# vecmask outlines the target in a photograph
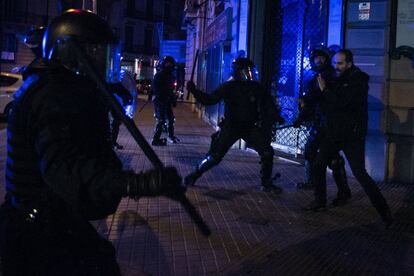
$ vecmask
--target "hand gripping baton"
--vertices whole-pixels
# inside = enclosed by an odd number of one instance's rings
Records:
[[[145,138],[139,130],[132,119],[126,116],[122,107],[108,89],[101,77],[93,66],[92,66],[84,52],[73,38],[69,36],[64,39],[65,43],[69,44],[78,56],[78,57],[87,70],[89,74],[88,74],[97,85],[109,105],[111,110],[124,124],[138,145],[143,151],[154,167],[162,169],[164,166],[162,162],[148,143]],[[174,198],[179,201],[203,235],[207,236],[211,235],[211,231],[198,212],[183,192]]]

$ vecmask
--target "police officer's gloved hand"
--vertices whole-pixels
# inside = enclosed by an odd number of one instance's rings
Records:
[[[122,83],[117,82],[119,83],[108,84],[110,90],[122,99],[123,106],[124,105],[128,105],[132,104],[133,99],[130,93],[122,84]]]
[[[164,167],[166,168],[159,169],[157,168],[146,171],[139,174],[134,174],[134,176],[129,179],[127,186],[126,196],[127,196],[133,199],[137,199],[140,197],[146,196],[150,197],[163,195],[175,199],[186,192],[186,188],[182,184],[182,179],[175,167]]]
[[[193,81],[188,81],[186,87],[189,92],[194,93],[192,92],[196,90],[196,87]]]
[[[299,128],[301,125],[301,120],[297,119],[293,122],[294,129],[295,128]]]

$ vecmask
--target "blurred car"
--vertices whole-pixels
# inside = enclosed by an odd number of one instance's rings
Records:
[[[138,93],[141,94],[149,94],[151,93],[151,89],[152,81],[153,80],[147,79],[136,80],[137,85],[136,85]]]
[[[14,95],[23,83],[23,79],[21,74],[2,72],[0,74],[0,118],[6,118],[10,114],[12,103],[14,99]]]

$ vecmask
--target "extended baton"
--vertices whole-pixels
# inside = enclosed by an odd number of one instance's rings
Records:
[[[190,78],[190,81],[193,82],[195,71],[197,61],[199,53],[200,50],[198,48],[197,50],[194,58],[192,70]],[[187,93],[186,99],[188,102],[189,98],[189,94],[190,94],[188,90]]]
[[[124,124],[138,145],[143,151],[154,167],[161,169],[165,166],[148,143],[145,138],[139,130],[132,119],[126,116],[122,107],[116,99],[108,89],[101,77],[90,63],[88,58],[78,44],[72,37],[65,37],[65,42],[74,49],[80,60],[87,70],[89,75],[101,91],[111,110]],[[197,226],[204,236],[210,236],[211,231],[195,208],[185,195],[185,193],[181,193],[174,198],[181,203],[193,221]]]

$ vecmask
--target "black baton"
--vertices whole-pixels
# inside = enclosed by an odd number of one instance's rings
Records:
[[[195,71],[197,61],[199,53],[199,51],[201,50],[197,49],[194,59],[193,64],[190,80],[192,82],[193,82]],[[190,94],[188,90],[187,93],[186,99],[188,102],[189,98],[189,94]]]
[[[99,75],[94,67],[90,63],[86,55],[74,39],[69,36],[65,38],[65,42],[74,49],[80,60],[87,70],[89,75],[101,91],[111,110],[124,124],[138,145],[143,151],[154,167],[161,169],[165,166],[148,143],[145,138],[139,130],[132,119],[126,116],[122,107],[116,99],[108,89],[104,82]],[[182,205],[193,221],[197,226],[203,235],[207,236],[211,235],[211,231],[200,215],[183,192],[175,197]]]

